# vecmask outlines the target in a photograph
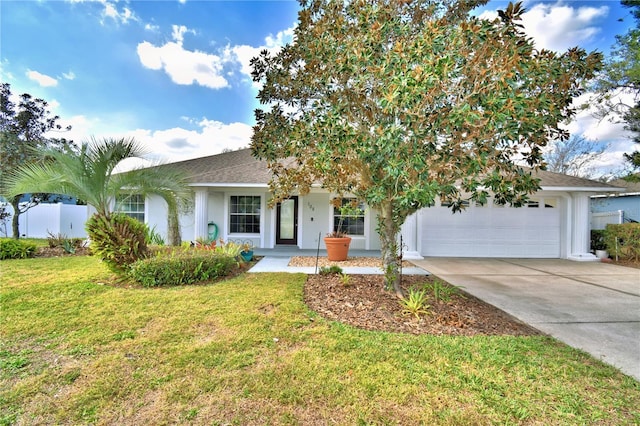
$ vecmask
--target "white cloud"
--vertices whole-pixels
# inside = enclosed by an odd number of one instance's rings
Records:
[[[188,50],[183,47],[185,33],[197,34],[185,26],[172,25],[172,32],[173,42],[168,42],[159,47],[145,41],[137,45],[138,56],[143,66],[150,69],[157,70],[163,69],[175,83],[183,85],[197,84],[208,88],[217,89],[227,87],[230,83],[223,77],[224,71],[224,64],[227,58],[205,52]]]
[[[70,80],[74,80],[76,76],[71,70],[70,72],[62,74],[64,78]]]
[[[138,56],[143,66],[155,70],[163,69],[175,83],[183,85],[196,84],[214,89],[219,89],[229,86],[228,82],[223,76],[223,57],[198,51],[185,50],[181,44],[174,42],[169,42],[159,47],[145,41],[139,44],[137,48]]]
[[[554,4],[542,3],[537,4],[523,14],[523,23],[526,33],[533,38],[537,47],[558,51],[562,51],[590,40],[603,29],[596,24],[599,20],[606,17],[610,11],[608,6],[593,7],[587,6],[575,8],[560,1]]]
[[[522,16],[522,24],[527,35],[532,37],[537,48],[543,48],[556,51],[564,51],[572,47],[583,44],[591,40],[603,30],[599,23],[609,14],[609,7],[605,5],[597,7],[590,6],[574,7],[561,0],[554,3],[544,3],[540,2],[531,6],[525,5],[526,12]],[[485,10],[477,16],[482,19],[493,20],[497,18],[498,14],[496,10]]]
[[[113,2],[105,0],[99,0],[104,7],[102,14],[103,17],[110,18],[117,22],[117,23],[126,24],[130,21],[137,21],[139,20],[135,14],[127,7],[123,7],[119,10],[117,6],[117,2]]]
[[[184,34],[187,33],[196,34],[195,30],[188,29],[186,26],[182,25],[172,25],[172,36],[175,41],[180,45],[182,45],[184,40]]]
[[[31,80],[36,82],[42,87],[53,87],[57,86],[58,82],[55,78],[52,77],[33,70],[28,70],[25,75]]]
[[[124,127],[114,130],[112,119],[104,120],[83,115],[77,115],[66,119],[62,119],[58,122],[64,127],[71,125],[73,130],[62,132],[50,132],[49,136],[56,137],[63,137],[73,141],[78,145],[92,137],[99,139],[104,138],[116,138],[131,137],[144,145],[149,153],[146,157],[149,161],[138,161],[128,165],[125,169],[141,165],[149,165],[156,162],[173,162],[217,154],[226,149],[234,150],[249,146],[253,130],[252,126],[241,122],[225,123],[205,118],[198,120],[184,118],[191,125],[195,125],[196,129],[187,129],[179,127],[158,130],[142,129],[128,130]]]
[[[151,154],[148,157],[150,161],[163,163],[179,161],[218,154],[227,149],[235,150],[249,146],[253,131],[252,127],[244,123],[237,122],[228,124],[213,120],[203,119],[198,123],[199,128],[195,130],[189,130],[178,127],[168,129],[153,131],[145,129],[138,129],[116,136],[120,137],[132,137],[143,144]],[[138,166],[144,163],[138,162]]]
[[[208,88],[217,89],[228,87],[230,84],[225,76],[234,75],[228,68],[239,64],[241,73],[250,77],[252,69],[249,61],[262,50],[267,49],[275,51],[293,38],[293,27],[278,33],[274,36],[270,35],[265,38],[265,44],[257,47],[245,45],[227,46],[214,53],[187,50],[183,45],[185,33],[197,34],[195,31],[181,25],[172,25],[172,41],[160,46],[156,46],[146,41],[138,44],[137,49],[138,56],[143,66],[155,70],[164,70],[175,83],[183,85],[197,84]]]
[[[589,140],[601,142],[608,145],[605,152],[594,165],[598,170],[600,174],[607,174],[619,171],[624,163],[624,158],[622,154],[632,152],[635,148],[634,144],[630,138],[631,134],[624,128],[624,124],[620,122],[618,118],[610,116],[603,119],[599,118],[594,115],[596,109],[592,107],[585,110],[579,111],[571,122],[565,126],[570,132],[573,135],[581,136]],[[593,94],[588,93],[579,97],[574,100],[574,105],[593,104],[590,100]]]

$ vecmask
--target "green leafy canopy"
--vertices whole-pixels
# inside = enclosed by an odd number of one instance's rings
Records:
[[[538,189],[538,181],[515,163],[519,160],[535,168],[542,164],[542,148],[549,139],[565,139],[569,136],[559,125],[573,114],[571,101],[582,92],[582,82],[592,77],[600,65],[601,55],[574,48],[563,54],[535,49],[532,40],[525,36],[518,21],[524,11],[520,4],[511,4],[492,21],[471,17],[469,11],[485,2],[404,0],[335,2],[327,0],[303,1],[293,42],[274,54],[265,51],[252,60],[254,81],[264,84],[257,98],[269,108],[257,111],[252,147],[255,156],[267,160],[274,176],[271,186],[277,200],[296,192],[304,194],[317,182],[336,194],[351,193],[377,210],[384,262],[389,270],[388,284],[397,283],[397,234],[407,216],[441,198],[458,210],[467,198],[484,204],[491,195],[497,203],[522,204],[528,194]]]

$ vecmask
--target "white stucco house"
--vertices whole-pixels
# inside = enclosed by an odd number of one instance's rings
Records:
[[[579,260],[596,260],[589,251],[590,213],[590,196],[597,193],[616,192],[621,189],[599,182],[548,172],[538,172],[542,189],[534,196],[526,207],[517,208],[500,206],[490,203],[484,206],[471,204],[463,213],[452,214],[448,207],[439,205],[423,209],[408,218],[402,229],[405,257],[440,256],[475,257],[560,258]],[[286,246],[308,249],[317,249],[319,239],[332,229],[339,217],[330,204],[331,194],[321,188],[314,188],[308,195],[292,197],[274,208],[268,208],[270,173],[265,163],[254,158],[247,149],[175,163],[187,172],[195,194],[192,208],[180,217],[182,240],[194,240],[210,236],[242,242],[251,242],[256,248],[272,248]],[[380,243],[377,233],[375,212],[365,206],[363,216],[351,219],[347,225],[352,241],[351,248],[367,250],[380,250]],[[129,203],[130,213],[143,220],[163,236],[167,235],[167,207],[162,199],[151,197]]]

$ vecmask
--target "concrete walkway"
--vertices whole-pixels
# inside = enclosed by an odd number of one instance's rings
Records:
[[[596,358],[617,367],[624,373],[640,381],[640,270],[597,262],[576,262],[558,259],[495,259],[430,258],[411,262],[452,284],[464,287],[464,290],[571,346],[586,351]]]
[[[316,267],[296,267],[288,266],[291,256],[276,256],[272,255],[267,255],[249,270],[250,273],[265,272],[282,272],[293,273],[316,274]],[[343,267],[342,269],[344,274],[383,274],[382,269],[377,267]],[[428,272],[419,267],[403,268],[403,274],[408,275],[428,275]]]

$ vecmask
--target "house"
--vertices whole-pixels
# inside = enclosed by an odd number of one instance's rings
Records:
[[[600,182],[542,171],[537,173],[541,180],[541,189],[525,207],[519,208],[500,206],[489,203],[484,206],[471,204],[462,214],[452,214],[450,208],[439,204],[422,210],[408,218],[402,229],[404,257],[439,256],[476,257],[564,258],[578,260],[592,260],[596,258],[589,252],[589,199],[594,193],[614,192],[620,189]],[[195,194],[192,208],[180,217],[182,237],[186,240],[211,237],[251,244],[259,248],[273,248],[279,246],[289,246],[304,249],[316,249],[320,239],[340,220],[339,212],[330,205],[331,194],[321,188],[314,188],[308,195],[294,196],[272,208],[268,207],[270,173],[265,162],[253,158],[249,149],[173,163],[188,173]],[[362,215],[351,219],[348,225],[353,249],[380,250],[380,243],[376,230],[375,212],[365,206]],[[167,209],[164,201],[156,197],[129,203],[129,214],[137,215],[162,235],[167,235]]]
[[[592,229],[603,229],[607,223],[640,222],[640,181],[632,182],[622,179],[617,179],[609,183],[614,186],[624,188],[624,192],[599,194],[591,197]]]

